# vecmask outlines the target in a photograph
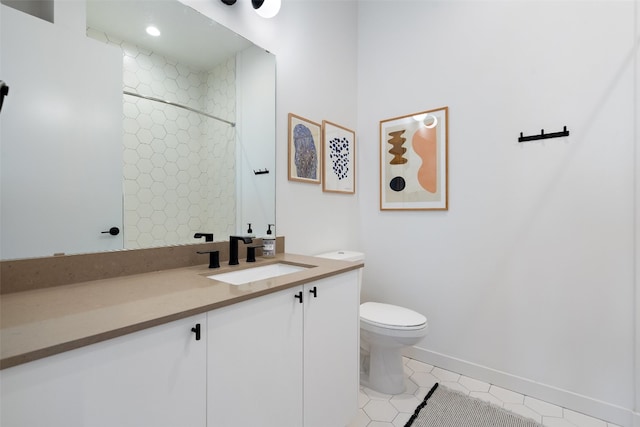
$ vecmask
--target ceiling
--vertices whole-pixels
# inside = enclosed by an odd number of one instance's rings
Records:
[[[252,45],[249,41],[176,0],[87,0],[87,26],[163,55],[199,69],[210,69],[235,53]],[[155,25],[161,32],[160,37],[153,37],[147,34],[145,30],[148,25]]]

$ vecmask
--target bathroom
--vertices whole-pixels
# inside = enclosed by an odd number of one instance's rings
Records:
[[[463,1],[284,1],[280,15],[263,21],[241,0],[232,9],[216,1],[183,1],[272,52],[277,57],[276,152],[276,219],[278,235],[286,236],[286,252],[312,255],[338,248],[358,249],[366,253],[363,300],[378,300],[405,306],[427,315],[430,334],[410,352],[413,358],[521,392],[534,394],[621,425],[639,425],[640,398],[640,329],[638,277],[640,236],[635,227],[640,197],[638,138],[638,46],[640,11],[638,1],[601,2]],[[447,211],[379,211],[378,121],[441,106],[449,106],[449,205]],[[331,120],[357,130],[357,179],[355,195],[323,193],[321,187],[287,180],[287,115],[290,111],[316,121]],[[517,135],[560,129],[567,125],[571,137],[519,144]]]

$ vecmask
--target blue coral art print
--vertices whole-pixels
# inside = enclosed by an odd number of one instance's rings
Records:
[[[318,155],[313,136],[309,128],[302,124],[297,124],[294,128],[294,142],[295,156],[294,161],[296,169],[296,175],[301,178],[305,178],[314,180],[317,179],[318,173]]]
[[[291,113],[289,113],[289,137],[288,164],[289,180],[300,181],[310,183],[320,183],[322,171],[321,138],[321,125]]]
[[[355,193],[355,132],[337,124],[325,120],[322,122],[323,128],[323,162],[324,166],[323,173],[323,191],[330,192]]]

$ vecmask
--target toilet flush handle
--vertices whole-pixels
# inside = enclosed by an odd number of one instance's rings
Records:
[[[313,296],[315,299],[317,296],[317,287],[315,286],[310,290],[309,291]]]

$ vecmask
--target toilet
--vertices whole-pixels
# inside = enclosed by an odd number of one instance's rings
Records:
[[[404,370],[401,352],[403,348],[417,344],[427,333],[427,320],[425,316],[412,310],[394,305],[375,302],[365,302],[360,305],[360,384],[382,393],[389,394],[399,394],[405,392]],[[351,261],[364,261],[364,253],[349,251],[335,251],[318,255],[318,257]],[[362,287],[362,270],[358,274],[359,286]]]

